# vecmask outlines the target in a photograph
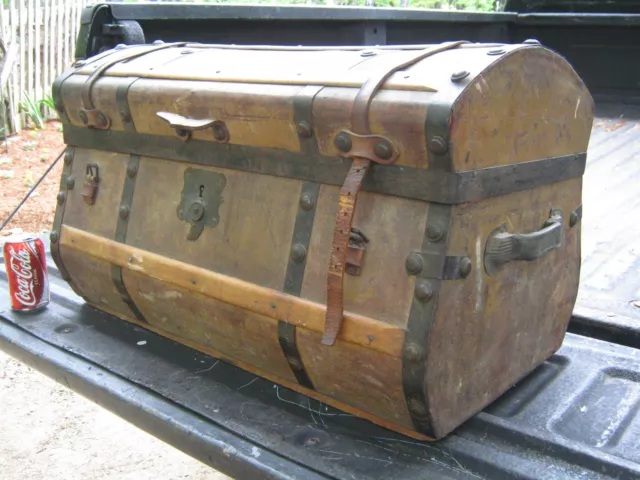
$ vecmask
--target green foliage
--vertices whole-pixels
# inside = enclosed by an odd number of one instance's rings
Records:
[[[44,107],[55,110],[55,107],[53,99],[51,95],[47,95],[44,99],[35,100],[30,96],[28,92],[24,92],[23,96],[23,100],[19,105],[20,110],[24,112],[31,121],[36,129],[40,129],[44,128],[45,118],[43,114]]]
[[[34,100],[29,94],[28,92],[24,92],[23,96],[23,100],[19,106],[21,111],[23,111],[31,121],[38,130],[44,127],[44,119],[41,111],[39,102]]]

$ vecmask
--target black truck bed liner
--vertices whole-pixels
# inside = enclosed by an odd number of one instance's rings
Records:
[[[6,272],[0,267],[0,348],[154,435],[227,474],[241,479],[286,478],[386,479],[469,478],[640,478],[640,309],[633,305],[640,297],[640,257],[637,186],[640,178],[640,127],[635,110],[604,105],[594,127],[584,185],[583,264],[579,300],[569,331],[560,351],[484,411],[439,443],[417,442],[337,410],[87,306],[64,282],[49,258],[53,302],[41,313],[22,315],[9,311]]]

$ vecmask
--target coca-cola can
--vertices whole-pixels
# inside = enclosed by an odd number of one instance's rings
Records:
[[[44,308],[50,301],[50,291],[44,244],[39,238],[25,235],[9,237],[3,248],[3,254],[8,277],[11,308],[17,311],[32,311]]]

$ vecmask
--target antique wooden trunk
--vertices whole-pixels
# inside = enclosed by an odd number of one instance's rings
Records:
[[[560,348],[576,297],[580,262],[581,187],[594,104],[581,79],[564,59],[533,41],[520,45],[489,45],[454,42],[434,46],[329,48],[241,47],[191,44],[158,44],[117,48],[77,65],[54,82],[54,96],[68,144],[51,241],[55,261],[65,278],[87,303],[346,411],[415,438],[440,438],[494,400]]]

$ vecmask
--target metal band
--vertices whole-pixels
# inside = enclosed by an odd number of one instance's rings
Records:
[[[403,388],[409,413],[417,431],[428,436],[435,438],[433,424],[425,382],[427,371],[427,345],[437,306],[437,302],[442,280],[429,277],[429,273],[426,269],[416,275],[414,295],[409,316],[402,356],[402,366]],[[441,257],[444,261],[447,245],[448,235],[452,212],[452,207],[448,205],[430,204],[428,212],[427,224],[421,250],[426,254]],[[435,228],[444,228],[442,237],[434,240],[430,238],[429,231]]]
[[[293,105],[294,107],[294,120],[298,133],[301,151],[308,154],[318,154],[317,140],[313,128],[313,120],[312,111],[313,101],[315,97],[325,86],[317,86],[312,85],[304,87],[300,93],[294,97]]]
[[[55,79],[52,85],[52,96],[54,101],[54,105],[58,114],[60,121],[64,124],[70,124],[70,120],[66,113],[64,106],[61,93],[63,83],[71,76],[77,72],[78,68],[69,68]]]
[[[320,185],[315,182],[304,182],[301,188],[299,207],[295,222],[283,291],[292,295],[299,296],[301,290],[314,220]],[[304,153],[317,154],[318,150],[315,135],[313,131],[312,112],[313,99],[323,87],[310,86],[305,88],[294,98],[294,119],[299,136],[301,149]],[[300,385],[313,390],[314,386],[305,369],[297,344],[296,334],[297,326],[279,320],[278,327],[279,343],[292,371]]]
[[[446,270],[446,254],[453,206],[430,202],[421,251],[422,268],[414,268],[416,275],[414,294],[408,320],[402,354],[402,366],[403,388],[409,413],[417,431],[428,436],[436,437],[426,384],[428,343],[431,328],[435,317],[440,289]],[[452,166],[449,145],[449,130],[452,101],[458,94],[454,91],[460,86],[451,86],[439,92],[427,111],[427,117],[425,121],[425,134],[426,144],[429,151],[429,171],[438,172],[442,175],[451,175]],[[407,259],[405,266],[408,270],[415,266]]]
[[[129,217],[135,184],[135,179],[137,176],[140,158],[138,155],[131,155],[128,164],[123,188],[115,234],[115,241],[121,243],[125,243]],[[113,283],[124,301],[138,320],[145,323],[148,323],[129,295],[124,284],[122,276],[122,267],[115,265],[111,265],[111,275]]]
[[[74,187],[74,180],[71,175],[75,150],[75,147],[67,147],[64,159],[63,167],[61,175],[60,190],[58,197],[58,202],[50,235],[50,249],[52,257],[59,270],[61,276],[70,286],[77,295],[83,296],[78,287],[76,286],[68,272],[61,257],[60,248],[60,240],[61,228],[65,209],[68,199],[68,191]]]
[[[407,270],[409,275],[418,275],[422,278],[445,280],[455,280],[465,278],[469,274],[471,263],[471,259],[466,256],[445,256],[438,254],[423,252],[412,252],[407,259]]]
[[[128,91],[132,84],[136,82],[139,78],[135,77],[128,82],[124,82],[119,84],[116,90],[116,103],[123,125],[125,131],[132,132],[136,131],[133,121],[128,102]]]
[[[342,324],[344,311],[343,304],[343,283],[347,257],[348,246],[358,195],[366,175],[372,163],[370,159],[378,157],[374,149],[367,154],[352,152],[348,156],[353,156],[353,162],[340,191],[339,207],[335,222],[327,278],[327,307],[322,344],[330,346],[334,344]],[[386,81],[393,73],[411,66],[423,59],[441,52],[455,48],[467,42],[460,41],[440,44],[412,54],[409,58],[369,78],[358,91],[351,109],[351,128],[357,135],[370,135],[369,114],[369,108],[374,96]],[[394,150],[390,143],[387,148]],[[394,161],[389,154],[389,160]]]
[[[218,167],[333,185],[342,185],[352,163],[350,159],[332,157],[266,148],[221,144],[193,139],[186,143],[175,137],[116,131],[104,131],[69,125],[64,125],[64,143],[78,147],[161,158],[202,165]],[[443,204],[456,204],[480,200],[582,176],[586,166],[586,152],[511,165],[500,166],[458,173],[453,173],[436,169],[426,169],[395,165],[372,165],[363,183],[362,190]]]
[[[154,46],[142,51],[138,50],[134,51],[129,51],[122,55],[118,55],[102,64],[93,72],[91,74],[82,87],[81,95],[83,107],[87,110],[91,110],[95,109],[91,94],[94,85],[101,76],[110,68],[118,63],[134,59],[148,54],[154,52],[170,48],[184,46],[187,42],[181,42],[177,43],[163,44],[158,46]]]

